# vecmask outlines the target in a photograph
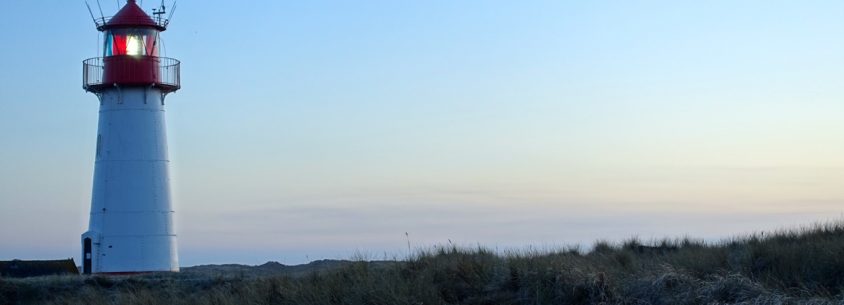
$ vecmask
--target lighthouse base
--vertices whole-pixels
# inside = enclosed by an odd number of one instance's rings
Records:
[[[83,273],[90,274],[131,274],[155,272],[179,272],[178,261],[170,258],[176,258],[176,236],[119,236],[103,237],[100,233],[89,231],[82,235],[83,259]]]

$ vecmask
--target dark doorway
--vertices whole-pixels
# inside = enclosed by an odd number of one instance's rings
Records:
[[[83,261],[83,274],[92,274],[92,242],[90,238],[84,238],[83,253],[84,254]]]

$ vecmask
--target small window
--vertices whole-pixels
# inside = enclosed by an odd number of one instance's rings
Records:
[[[98,134],[96,144],[96,157],[100,157],[101,155],[101,150],[102,148],[101,137],[102,139],[101,135]]]

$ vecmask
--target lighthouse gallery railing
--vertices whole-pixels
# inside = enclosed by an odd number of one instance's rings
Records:
[[[109,71],[120,71],[119,74],[126,74],[130,77],[122,77],[113,75],[106,79],[105,70],[105,61],[103,57],[91,58],[83,61],[83,87],[86,91],[97,92],[109,87],[124,85],[128,84],[123,80],[132,78],[130,74],[137,73],[148,75],[154,75],[154,79],[146,83],[128,83],[130,85],[152,85],[160,88],[165,92],[177,91],[180,87],[180,61],[172,58],[144,56],[131,59],[127,56],[125,60],[109,60]],[[147,66],[158,71],[136,71],[139,66]],[[140,60],[154,63],[150,65],[139,65],[133,61]]]

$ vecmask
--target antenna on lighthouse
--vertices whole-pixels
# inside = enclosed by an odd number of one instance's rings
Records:
[[[96,17],[95,17],[89,4],[86,0],[85,3],[90,15],[92,18],[92,20],[95,24],[95,26],[98,26]]]
[[[166,8],[164,4],[164,1],[162,0],[161,3],[160,7],[157,9],[152,9],[154,15],[156,20],[159,25],[163,25],[162,19],[162,15],[166,13]]]
[[[101,24],[105,24],[105,19],[100,2],[101,1],[97,0],[98,9],[100,13],[101,17],[98,19],[96,18],[90,5],[87,0],[85,2],[85,3],[91,17],[95,24],[98,28]]]
[[[173,5],[172,5],[170,13],[167,18],[163,18],[163,15],[167,13],[166,5],[164,0],[162,0],[160,5],[158,9],[153,9],[153,15],[155,15],[156,22],[160,25],[166,27],[169,23],[175,9],[176,2],[174,1]]]
[[[169,24],[169,23],[172,19],[172,17],[176,9],[177,0],[175,2],[174,0],[172,7],[171,5],[171,10],[166,22]]]
[[[93,22],[97,28],[99,25],[97,20],[93,13],[93,12],[88,2],[86,0],[85,3]],[[100,37],[98,34],[97,47],[97,53],[101,52],[100,51]]]
[[[100,2],[101,1],[97,0],[97,3],[99,11],[101,15],[101,16],[100,20],[104,23],[105,23],[105,19]]]

